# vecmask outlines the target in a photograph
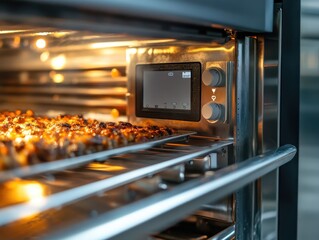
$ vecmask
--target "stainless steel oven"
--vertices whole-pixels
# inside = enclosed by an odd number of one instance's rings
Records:
[[[287,122],[282,116],[282,102],[286,101],[282,79],[282,43],[285,36],[282,29],[283,5],[267,1],[229,1],[221,3],[205,1],[189,2],[169,1],[53,1],[13,1],[0,3],[0,94],[0,107],[2,111],[33,111],[40,116],[51,117],[66,114],[80,114],[86,119],[96,119],[102,123],[123,121],[140,126],[153,126],[174,128],[174,134],[143,142],[125,145],[52,161],[49,153],[40,161],[21,166],[13,165],[1,170],[0,235],[3,239],[193,239],[276,239],[279,226],[283,221],[279,214],[280,200],[279,167],[293,159],[297,148],[282,140],[282,125]],[[2,152],[0,161],[6,161]]]

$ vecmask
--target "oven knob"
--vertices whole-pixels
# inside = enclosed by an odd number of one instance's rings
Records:
[[[202,79],[204,85],[212,87],[220,87],[225,85],[225,81],[224,72],[221,68],[216,67],[212,67],[207,69],[203,72]]]
[[[215,103],[211,102],[206,104],[202,107],[202,116],[207,120],[213,121],[217,121],[221,119],[222,117],[222,110],[223,106],[220,104]]]

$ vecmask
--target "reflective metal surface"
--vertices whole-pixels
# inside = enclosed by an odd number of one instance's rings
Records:
[[[171,16],[175,17],[176,10],[180,13],[185,14],[181,21],[171,21],[168,24],[168,11],[165,11],[165,17],[161,16],[158,12],[159,7],[141,10],[147,5],[146,2],[127,2],[127,4],[116,1],[103,1],[101,6],[95,2],[88,2],[80,7],[81,2],[77,1],[67,4],[67,2],[47,1],[1,1],[0,6],[1,21],[13,23],[20,22],[28,25],[43,26],[54,28],[91,31],[98,33],[126,33],[139,36],[161,38],[174,38],[184,40],[193,40],[205,42],[211,42],[212,40],[222,43],[229,41],[228,33],[221,27],[214,29],[211,22],[205,23],[191,21],[187,15],[194,13],[192,8],[186,13],[184,10],[185,3],[175,7],[170,7],[169,2],[165,4],[159,4],[173,11]],[[261,25],[267,26],[258,26],[262,29],[268,27],[267,24],[273,20],[268,14],[272,6],[271,2],[264,1],[262,6],[258,4],[259,10],[265,16],[256,15],[257,19],[261,21]],[[229,14],[238,13],[233,9]],[[254,1],[247,0],[250,5]],[[200,9],[206,9],[199,5]],[[115,10],[114,6],[120,7]],[[203,16],[200,12],[198,16]],[[267,10],[263,9],[266,5]],[[194,7],[190,3],[190,7]],[[232,19],[229,17],[224,19]],[[247,24],[251,23],[250,20]]]
[[[57,31],[53,28],[46,28],[42,31],[59,38],[59,34],[73,38],[75,44],[66,47],[54,44],[47,49],[50,55],[55,55],[50,61],[46,60],[47,51],[33,51],[33,59],[25,56],[26,51],[19,52],[1,60],[0,69],[5,70],[38,70],[33,67],[52,68],[58,72],[59,65],[51,66],[55,57],[64,60],[57,53],[66,51],[67,62],[65,66],[70,70],[80,68],[97,68],[89,63],[98,63],[100,68],[125,67],[126,61],[123,51],[119,54],[109,54],[110,47],[114,48],[126,46],[130,47],[125,53],[130,64],[127,71],[134,74],[135,63],[150,62],[192,61],[196,59],[205,65],[206,61],[234,61],[236,57],[235,40],[230,40],[231,32],[223,28],[232,27],[247,31],[272,31],[272,19],[273,1],[263,0],[259,1],[249,0],[238,1],[230,0],[215,2],[206,0],[196,1],[130,1],[126,0],[112,1],[87,0],[77,1],[37,1],[33,1],[5,1],[0,3],[1,25],[6,26],[7,21],[18,21],[36,25],[44,25],[66,29],[72,28],[76,31]],[[257,122],[255,85],[256,47],[254,38],[246,38],[239,46],[238,71],[234,74],[231,69],[230,75],[238,76],[238,87],[236,95],[232,88],[228,89],[231,102],[239,105],[229,105],[229,112],[236,121],[236,130],[233,129],[233,123],[212,125],[202,121],[196,123],[171,121],[161,123],[190,130],[197,129],[203,134],[218,139],[232,139],[235,131],[236,158],[239,163],[257,154]],[[285,159],[269,168],[262,164],[267,163],[267,155],[259,167],[265,170],[239,167],[225,169],[225,176],[222,171],[213,176],[207,176],[207,182],[198,182],[175,189],[177,192],[166,192],[167,199],[154,197],[154,202],[142,201],[148,207],[139,211],[135,205],[103,215],[91,224],[104,224],[104,216],[108,219],[114,213],[124,219],[110,219],[111,234],[127,220],[130,228],[140,216],[149,217],[149,210],[155,207],[151,214],[161,214],[155,206],[159,206],[165,210],[172,203],[180,206],[180,196],[187,210],[171,208],[170,218],[164,215],[160,223],[156,221],[153,226],[151,221],[147,225],[162,228],[161,224],[170,224],[164,220],[174,221],[204,202],[210,202],[227,191],[229,193],[289,160]],[[118,166],[122,171],[118,176],[114,176],[65,191],[67,197],[60,192],[51,194],[44,205],[33,207],[23,203],[18,204],[16,209],[9,207],[0,210],[0,218],[3,224],[31,214],[68,204],[85,197],[93,195],[159,171],[165,168],[187,161],[191,158],[206,155],[215,147],[219,148],[226,145],[215,145],[211,148],[202,149],[168,158],[159,157],[158,162],[145,163],[140,158],[125,158],[137,164],[128,171],[122,170],[130,164]],[[121,89],[119,101],[91,98],[78,101],[74,98],[64,99],[67,90],[59,89],[43,92],[31,87],[18,90],[14,93],[55,94],[52,99],[41,96],[26,97],[15,107],[36,102],[47,105],[54,101],[70,105],[70,110],[74,105],[93,106],[101,109],[124,106],[123,94],[126,89]],[[253,224],[256,223],[256,211],[261,206],[256,206],[254,196],[256,188],[251,184],[238,194],[238,226],[236,226],[239,238],[247,239],[254,234]],[[1,28],[0,35],[4,52],[20,47],[30,46],[24,38],[41,36],[36,30],[22,28],[17,30],[22,36],[18,39],[12,30]],[[141,40],[134,42],[122,41],[128,36],[113,36],[120,45],[113,45],[113,41],[104,36],[100,38],[91,34],[86,35],[94,40],[85,41],[76,32],[83,29],[103,33],[120,33],[125,32],[135,35],[162,38],[163,42],[158,41],[146,43]],[[273,114],[277,111],[276,106],[270,106],[265,112],[267,116],[264,133],[272,136],[277,125],[276,120],[272,121]],[[9,87],[0,88],[1,101],[5,107],[17,98],[9,96],[15,90]],[[48,168],[32,169],[31,174],[35,174],[77,166],[78,162],[59,166],[58,162]],[[72,50],[81,51],[83,46],[96,49],[96,58],[87,58],[87,52],[83,51],[79,58],[72,58]],[[91,155],[90,159],[76,158],[82,164],[97,158],[104,158],[116,153],[125,153],[127,149],[123,151],[99,155]],[[182,167],[173,173],[174,178],[169,174],[168,179],[178,182],[184,180]],[[172,38],[206,42],[202,44],[176,44]],[[37,81],[32,81],[22,73],[20,80],[30,86]],[[113,95],[110,91],[95,91],[92,97],[102,94]],[[143,221],[141,231],[134,229],[136,237],[146,231]],[[217,191],[212,184],[227,185]],[[83,95],[83,89],[74,89],[74,94]],[[126,96],[130,99],[134,98],[134,92],[130,91]],[[130,117],[134,115],[134,107],[128,109]],[[116,196],[114,205],[124,199]],[[31,185],[37,191],[41,191],[39,185]],[[271,87],[267,89],[266,97],[272,93]],[[271,142],[261,152],[271,147],[275,143]],[[273,99],[265,104],[276,102],[277,95]],[[186,199],[196,199],[190,205]],[[21,174],[20,176],[30,176],[30,172]],[[40,81],[47,81],[48,76],[44,76]],[[139,151],[139,146],[128,151]],[[266,214],[262,221],[273,214]],[[261,159],[253,159],[255,165]],[[95,217],[97,213],[93,211],[90,216]],[[85,228],[75,229],[81,233]],[[207,191],[211,191],[214,196],[208,195]],[[140,189],[138,183],[133,189]],[[233,180],[223,182],[228,177]],[[54,81],[61,81],[61,76]],[[118,164],[122,159],[116,159]]]
[[[234,238],[235,236],[235,225],[232,225],[216,235],[208,239],[209,240],[230,240]]]
[[[64,1],[60,0],[42,1],[33,0],[28,2],[36,2],[54,4],[60,4],[66,6],[84,7],[91,10],[103,11],[106,13],[114,12],[130,16],[137,16],[152,19],[186,23],[209,26],[217,26],[222,24],[227,27],[240,28],[241,30],[260,31],[271,31],[272,27],[272,17],[273,1],[262,0],[257,2],[253,0],[244,0],[240,2],[233,0],[218,2],[206,0],[195,1],[163,1],[159,0],[143,1],[135,1],[123,0],[119,1],[87,0],[80,0],[82,1],[72,0]]]
[[[210,201],[214,201],[232,192],[254,180],[290,161],[296,153],[296,148],[290,145],[285,145],[274,151],[252,158],[240,163],[232,165],[216,172],[212,176],[208,176],[190,181],[169,191],[154,195],[144,200],[131,204],[119,209],[101,215],[96,218],[77,225],[59,233],[50,236],[49,239],[123,239],[130,235],[130,239],[140,239],[151,232],[167,227],[173,223],[197,209],[199,205]]]
[[[319,8],[318,1],[310,0],[301,0],[301,49],[300,68],[301,72],[300,87],[300,125],[299,166],[299,183],[298,216],[298,240],[309,239],[317,239],[319,235],[319,230],[318,226],[319,220],[319,189],[318,185],[319,181],[319,164],[318,160],[319,152],[318,148],[319,144],[319,84],[318,78],[319,74],[319,21]]]
[[[193,44],[182,46],[178,45],[158,46],[150,46],[128,49],[127,53],[128,63],[128,107],[127,112],[129,121],[136,124],[149,123],[157,125],[173,126],[185,130],[196,129],[196,131],[199,135],[203,135],[217,139],[233,139],[233,126],[231,112],[234,107],[232,104],[234,100],[232,99],[233,95],[231,94],[234,78],[234,70],[232,62],[235,60],[235,41],[232,40],[225,44],[221,45],[205,45]],[[214,123],[208,122],[202,115],[200,121],[187,121],[167,119],[144,118],[136,116],[136,107],[135,98],[136,94],[135,77],[135,69],[137,64],[171,63],[193,62],[191,61],[201,62],[201,71],[203,72],[207,64],[210,64],[223,62],[223,66],[227,69],[227,81],[229,81],[227,90],[213,88],[217,91],[224,91],[229,99],[224,101],[228,103],[227,108],[229,112],[228,120],[226,123],[220,122]],[[204,106],[204,104],[212,100],[213,95],[212,88],[205,86],[204,83],[201,83],[201,96],[195,96],[201,99],[200,109]]]
[[[265,34],[259,41],[259,64],[258,97],[258,147],[257,151],[260,153],[279,147],[279,120],[280,82],[280,40],[281,34],[280,30],[281,22],[281,9],[276,9],[276,20],[273,34]],[[278,208],[278,169],[261,178],[257,185],[258,203],[257,202],[259,209],[258,216],[255,221],[255,226],[256,238],[268,240],[277,239],[277,232],[278,218],[277,214]]]
[[[281,72],[280,116],[280,131],[279,145],[283,145],[288,143],[298,147],[299,145],[299,101],[300,75],[299,63],[300,65],[300,1],[283,0],[282,26],[281,51]],[[279,169],[278,212],[278,239],[296,239],[297,235],[298,201],[298,154],[289,163]]]
[[[233,207],[234,207],[234,199],[233,195],[231,195],[216,201],[202,205],[201,209],[197,211],[193,214],[197,216],[198,216],[206,221],[210,220],[214,222],[223,223],[226,225],[234,223],[235,219],[234,215],[235,215]]]
[[[235,145],[235,158],[236,162],[245,162],[246,159],[256,155],[257,139],[257,130],[256,93],[257,46],[257,41],[253,38],[246,37],[243,39],[238,40],[237,66],[236,97],[235,96],[236,102]],[[255,198],[255,187],[253,182],[236,192],[236,203],[235,207],[236,211],[236,238],[241,239],[253,239],[254,235],[254,222],[256,213]]]
[[[232,144],[232,142],[207,142],[208,145],[199,147],[185,145],[187,148],[179,153],[178,151],[170,151],[166,152],[164,149],[162,154],[158,153],[152,153],[156,157],[144,156],[138,153],[134,156],[130,156],[122,162],[122,171],[113,173],[109,173],[109,177],[105,179],[100,180],[83,185],[47,196],[45,199],[44,204],[36,205],[29,204],[28,202],[6,207],[0,209],[0,226],[22,218],[27,217],[52,208],[60,207],[64,205],[83,198],[86,198],[95,194],[109,190],[128,183],[138,179],[158,172],[172,166],[183,163],[194,158],[207,154],[219,148]],[[121,160],[117,159],[113,161],[114,165],[121,166]],[[134,158],[138,163],[130,167],[130,162],[134,162]],[[112,163],[112,160],[107,160],[107,163]]]
[[[122,41],[119,47],[111,48],[106,44],[101,46],[101,42],[118,40],[119,36],[100,36],[78,32],[35,28],[33,31],[31,26],[24,27],[13,25],[1,26],[0,37],[0,69],[1,73],[0,90],[0,110],[19,109],[23,111],[31,109],[38,115],[48,115],[49,110],[58,114],[86,114],[92,112],[103,114],[110,114],[112,109],[116,109],[124,117],[126,106],[125,95],[127,91],[126,84],[127,80],[125,72],[126,61],[125,57],[126,51],[125,46],[129,41],[129,36],[126,42]],[[44,45],[37,46],[38,41]],[[112,46],[113,42],[106,42]],[[35,33],[36,29],[42,32]],[[106,120],[112,121],[112,118]]]

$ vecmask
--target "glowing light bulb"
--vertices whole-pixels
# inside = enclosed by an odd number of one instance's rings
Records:
[[[45,48],[47,44],[45,39],[41,38],[39,39],[37,39],[35,43],[36,47],[40,49],[41,49]]]

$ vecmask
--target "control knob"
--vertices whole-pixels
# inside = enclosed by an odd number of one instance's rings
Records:
[[[203,72],[202,79],[204,85],[212,87],[218,87],[223,86],[225,85],[225,81],[224,72],[221,68],[216,67],[212,67],[207,69]]]
[[[206,104],[202,107],[202,115],[206,120],[213,121],[218,121],[222,119],[223,111],[223,105],[217,103],[211,102],[210,102]]]

